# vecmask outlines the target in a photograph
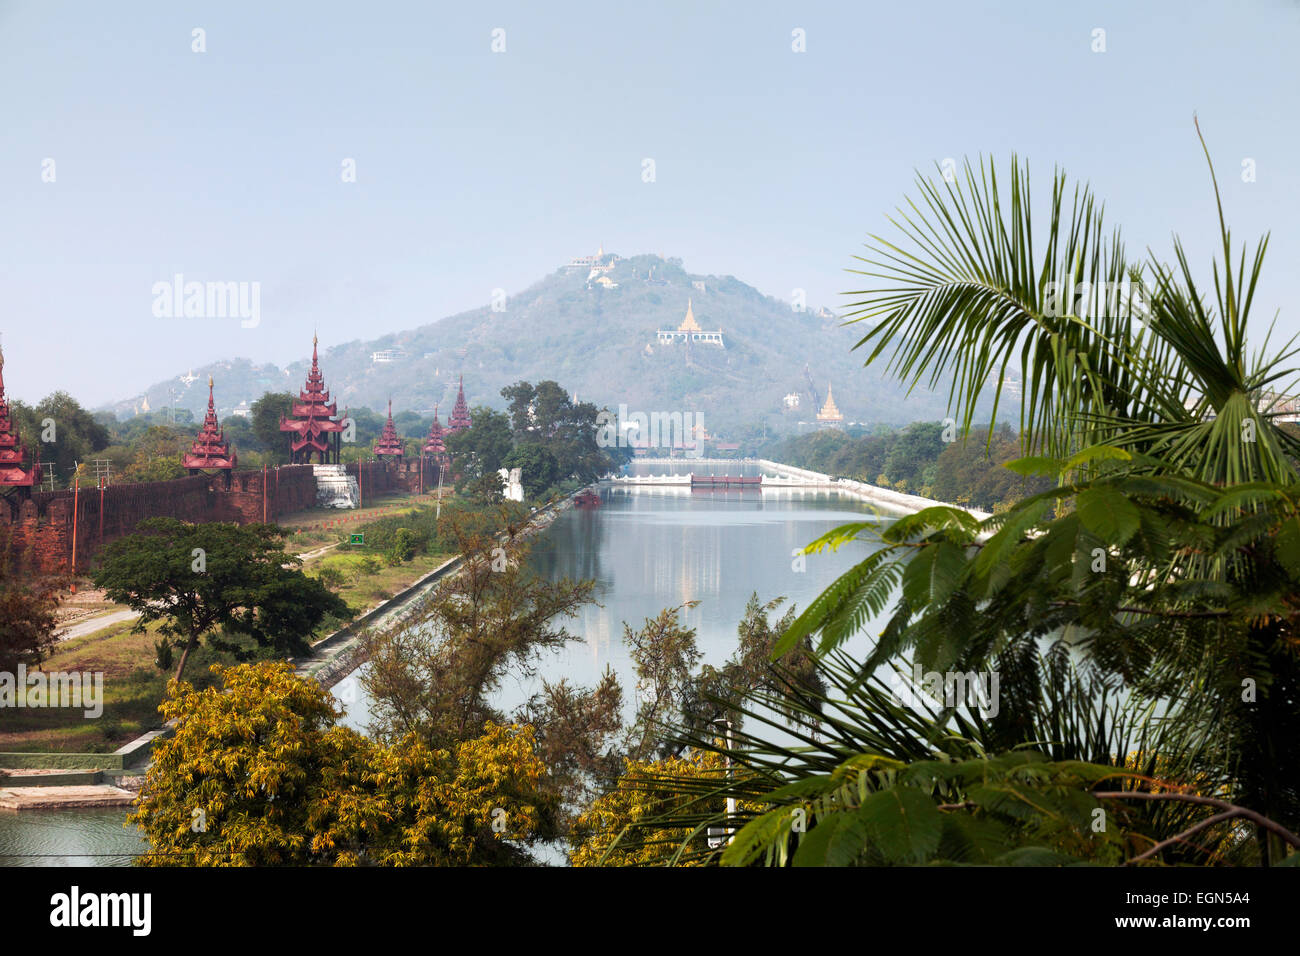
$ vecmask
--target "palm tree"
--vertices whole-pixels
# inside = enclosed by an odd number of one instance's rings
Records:
[[[1164,784],[1203,782],[1268,823],[1257,828],[1260,862],[1280,862],[1300,818],[1300,665],[1295,648],[1296,593],[1300,591],[1300,439],[1281,423],[1277,399],[1294,374],[1294,339],[1275,352],[1250,349],[1246,331],[1268,238],[1235,259],[1211,162],[1223,256],[1211,269],[1213,295],[1201,292],[1181,243],[1175,240],[1175,265],[1130,260],[1089,189],[1054,173],[1046,227],[1035,247],[1027,166],[1013,159],[1004,190],[992,163],[964,164],[964,182],[918,179],[919,195],[891,220],[902,235],[893,242],[874,235],[856,273],[873,281],[857,293],[848,320],[875,323],[857,345],[911,386],[951,378],[950,404],[969,433],[979,404],[991,398],[990,434],[1018,376],[1023,471],[1054,474],[1058,486],[980,524],[960,509],[932,508],[896,522],[881,534],[870,521],[835,529],[807,549],[834,548],[860,535],[880,535],[884,546],[839,578],[798,617],[777,646],[777,654],[814,634],[833,694],[809,708],[829,716],[830,741],[810,740],[802,752],[786,752],[750,730],[735,761],[750,770],[734,795],[754,805],[812,792],[852,757],[923,762],[935,756],[936,730],[957,735],[980,754],[1030,745],[1055,758],[1118,765],[1126,756],[1116,742],[1141,738],[1139,761],[1163,768]],[[922,728],[916,717],[868,692],[880,667],[910,655],[967,669],[994,667],[1003,670],[1005,713],[986,724],[964,725],[947,709]],[[1096,687],[1084,679],[1061,683],[1038,658],[1042,639],[1060,641],[1071,630],[1090,672],[1118,675],[1146,709],[1091,709]],[[843,643],[892,602],[892,615],[871,654],[855,665],[834,657]],[[1185,737],[1148,727],[1156,701],[1171,714],[1176,707]],[[1260,686],[1258,700],[1240,695],[1243,673]],[[783,860],[785,836],[766,844]],[[1089,574],[1089,561],[1101,554],[1103,572]],[[695,748],[718,750],[718,743],[697,738]],[[1207,733],[1225,744],[1206,750]]]
[[[1278,500],[1291,501],[1299,480],[1300,438],[1280,422],[1279,396],[1294,380],[1295,339],[1270,352],[1271,327],[1256,351],[1248,343],[1249,317],[1267,246],[1267,236],[1235,258],[1209,151],[1196,125],[1215,191],[1223,259],[1212,266],[1212,295],[1200,287],[1180,241],[1174,240],[1174,267],[1149,254],[1145,262],[1129,262],[1118,231],[1105,232],[1101,208],[1086,186],[1069,188],[1063,172],[1054,173],[1045,244],[1035,251],[1027,166],[1013,160],[1005,193],[991,164],[964,165],[965,183],[918,179],[919,197],[891,219],[902,235],[894,242],[874,235],[856,273],[877,281],[850,306],[849,322],[875,322],[855,347],[869,349],[867,364],[886,356],[891,370],[910,385],[951,376],[950,404],[969,431],[979,401],[992,397],[991,425],[995,424],[1012,377],[1023,375],[1019,411],[1022,445],[1056,464],[1062,486],[1114,473],[1117,466],[1127,475],[1195,483],[1160,486],[1164,501],[1208,496],[1212,488],[1239,488],[1242,493],[1201,512],[1222,529],[1250,519],[1277,531],[1291,516],[1271,509]],[[1244,803],[1295,822],[1300,795],[1287,776],[1300,774],[1294,738],[1300,680],[1292,615],[1273,611],[1247,614],[1244,656],[1270,690],[1231,723],[1239,758],[1239,793]],[[1177,582],[1183,595],[1220,589],[1249,593],[1260,570],[1257,540],[1248,548],[1151,550],[1127,570],[1146,592]],[[876,566],[847,573],[796,622],[788,638],[822,630],[824,646],[834,646],[883,603],[902,570],[876,554]],[[1004,549],[1036,526],[1039,515],[1026,507],[987,522],[984,532],[1006,528]],[[1092,512],[1104,512],[1100,500],[1131,511],[1135,529],[1139,512],[1120,499],[1152,490],[1129,483],[1094,492]],[[895,648],[925,638],[906,634],[914,607],[891,620]],[[1116,519],[1101,513],[1090,530],[1115,525]],[[818,543],[833,545],[855,533],[847,529]],[[949,581],[956,581],[960,562],[950,561]],[[937,551],[926,568],[937,567],[945,552]],[[918,621],[934,630],[934,614]]]
[[[964,165],[965,183],[917,180],[920,197],[890,219],[903,235],[896,243],[873,235],[868,256],[856,257],[868,268],[849,270],[884,284],[853,293],[849,322],[876,321],[855,348],[869,348],[868,365],[892,350],[889,368],[911,385],[951,376],[950,407],[959,410],[968,431],[978,402],[991,394],[993,425],[1007,393],[1008,373],[1023,373],[1020,419],[1022,442],[1062,459],[1088,445],[1108,444],[1147,454],[1158,469],[1217,484],[1263,481],[1295,483],[1300,439],[1277,423],[1276,391],[1297,370],[1283,366],[1297,354],[1293,339],[1270,356],[1268,335],[1255,353],[1247,345],[1248,320],[1268,240],[1261,238],[1248,262],[1244,245],[1236,266],[1212,165],[1224,262],[1212,265],[1214,297],[1202,294],[1180,241],[1175,240],[1176,266],[1128,262],[1118,231],[1104,231],[1103,212],[1086,186],[1068,187],[1064,172],[1054,173],[1045,244],[1037,254],[1032,226],[1028,166],[1013,158],[1006,195],[991,164]]]

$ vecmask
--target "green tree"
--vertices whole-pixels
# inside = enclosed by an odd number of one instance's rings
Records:
[[[487,476],[497,478],[497,473],[513,446],[509,419],[506,415],[481,405],[472,411],[470,428],[450,436],[446,443],[453,462],[453,468],[460,477],[459,491],[470,481]]]
[[[163,621],[161,631],[181,652],[175,676],[179,681],[190,653],[206,635],[209,644],[220,649],[237,651],[237,647],[215,634],[219,630],[251,636],[260,645],[283,655],[305,652],[308,638],[328,616],[347,619],[353,615],[345,602],[317,580],[299,571],[300,559],[284,550],[284,531],[271,525],[189,524],[170,518],[154,518],[139,523],[136,532],[108,545],[92,578],[111,600],[138,612],[136,631],[155,621]]]
[[[555,460],[556,478],[573,477],[583,481],[589,481],[611,468],[611,457],[596,444],[599,431],[597,423],[599,410],[592,403],[575,403],[567,392],[556,382],[546,379],[535,386],[525,381],[502,389],[501,393],[509,402],[510,423],[517,445],[535,445],[544,449]],[[540,488],[548,487],[554,482],[548,482]]]
[[[503,461],[503,468],[520,468],[520,476],[525,494],[530,499],[536,498],[557,482],[560,476],[556,458],[544,445],[536,442],[524,442],[516,445]]]
[[[34,455],[53,464],[59,486],[63,487],[71,479],[78,462],[88,460],[98,451],[108,447],[110,440],[109,430],[65,391],[55,391],[31,409],[20,402],[11,403],[11,413],[23,439],[28,443]]]
[[[252,433],[259,445],[259,449],[274,462],[287,463],[290,458],[288,433],[279,431],[280,418],[289,416],[296,397],[288,392],[266,392],[251,405],[249,419]]]
[[[945,446],[941,438],[943,427],[940,423],[913,423],[899,433],[883,463],[883,470],[893,484],[905,481],[914,488],[931,485],[933,481],[936,462]]]
[[[188,451],[192,440],[191,434],[169,426],[155,425],[150,427],[132,443],[133,460],[123,468],[117,476],[120,480],[141,482],[167,480],[183,476],[187,473],[181,463],[183,454]],[[83,463],[83,477],[94,477],[87,463]]]
[[[414,731],[435,747],[473,734],[486,721],[507,722],[490,700],[508,672],[516,680],[533,675],[540,653],[577,639],[558,622],[574,616],[590,599],[595,584],[590,581],[545,581],[526,565],[527,542],[509,533],[502,540],[471,525],[455,513],[443,517],[463,561],[459,573],[443,577],[413,617],[397,627],[369,635],[364,642],[369,668],[362,680],[374,703],[375,728],[382,737],[393,739]]]
[[[577,639],[562,624],[592,598],[593,581],[544,581],[527,565],[528,544],[513,533],[523,515],[506,510],[499,519],[508,528],[502,541],[470,516],[444,514],[453,549],[463,556],[460,572],[442,579],[412,618],[387,631],[365,634],[362,651],[369,667],[361,680],[371,699],[372,732],[381,740],[394,741],[412,734],[432,748],[450,748],[478,733],[484,723],[520,723],[534,728],[536,751],[548,770],[543,788],[554,796],[564,821],[616,776],[621,758],[616,748],[621,728],[622,691],[610,672],[592,689],[543,681],[542,689],[508,717],[492,701],[507,676],[524,682],[534,676],[542,654]]]
[[[380,435],[386,422],[386,414],[382,416],[364,407],[356,409],[348,409],[346,417],[351,420],[355,427],[355,447],[361,450],[367,455],[374,442]]]
[[[15,673],[18,664],[33,666],[40,663],[54,643],[58,609],[67,581],[60,575],[25,577],[16,573],[13,566],[8,527],[0,535],[0,672]],[[8,502],[0,502],[0,507],[8,507]]]

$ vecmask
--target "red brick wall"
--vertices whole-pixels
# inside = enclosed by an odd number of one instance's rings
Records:
[[[265,496],[263,492],[263,473],[259,471],[237,472],[232,475],[230,490],[225,492],[223,480],[214,479],[219,501],[217,516],[207,520],[219,520],[247,523],[261,522],[265,512],[266,520],[273,522],[278,516],[307,509],[314,505],[316,489],[312,465],[290,465],[266,469]]]
[[[265,476],[265,513],[262,471],[234,472],[228,491],[223,476],[190,476],[169,481],[112,485],[102,491],[102,523],[101,518],[101,489],[94,487],[76,493],[76,570],[85,572],[92,564],[99,547],[132,532],[140,521],[153,517],[172,517],[187,521],[223,521],[244,524],[266,520],[274,522],[278,516],[307,509],[315,503],[316,487],[310,465],[294,465],[268,469]],[[34,492],[29,501],[5,507],[0,503],[0,535],[7,538],[16,567],[39,573],[72,567],[74,491]],[[376,473],[370,480],[385,481],[385,476]]]
[[[419,491],[420,483],[419,466],[417,461],[404,461],[402,462],[380,462],[350,463],[345,466],[349,474],[359,477],[359,483],[364,504],[372,495],[397,491],[415,493]],[[431,479],[436,484],[436,468],[426,464],[425,478],[426,484]]]

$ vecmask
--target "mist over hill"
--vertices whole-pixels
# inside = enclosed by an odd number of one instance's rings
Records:
[[[326,383],[341,407],[383,409],[391,396],[395,412],[409,410],[428,416],[438,402],[445,420],[463,373],[468,403],[505,408],[499,389],[516,381],[553,379],[586,401],[615,410],[624,403],[630,412],[693,412],[720,437],[798,431],[800,422],[811,423],[831,384],[835,402],[847,422],[898,424],[945,416],[945,395],[919,389],[910,394],[883,375],[883,365],[863,369],[864,353],[851,350],[867,329],[859,324],[845,326],[826,308],[811,304],[802,311],[733,277],[687,273],[680,260],[647,254],[620,260],[608,255],[593,264],[563,267],[524,290],[483,307],[379,338],[336,344],[320,342],[320,360]],[[310,363],[310,330],[304,330],[302,357],[283,368],[239,359],[215,361],[196,355],[194,367],[107,407],[121,417],[174,405],[200,414],[206,406],[208,374],[216,377],[218,409],[223,415],[271,390],[299,390]],[[725,346],[656,342],[656,330],[676,330],[683,321],[689,304],[700,329],[722,331]],[[788,407],[788,395],[798,395],[798,406]]]

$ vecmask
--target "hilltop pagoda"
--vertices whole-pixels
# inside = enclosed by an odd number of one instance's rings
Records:
[[[0,352],[0,487],[15,487],[23,489],[23,494],[29,495],[32,488],[39,485],[42,472],[40,462],[34,458],[28,466],[23,463],[27,460],[27,450],[16,429],[12,426],[9,405],[5,396],[2,372],[3,366],[3,356]]]
[[[706,331],[698,323],[694,316],[692,299],[688,297],[688,307],[684,319],[676,330],[658,330],[656,334],[658,345],[669,345],[679,342],[690,344],[698,343],[713,345],[725,348],[722,330]]]
[[[825,427],[842,428],[844,424],[844,417],[835,404],[830,384],[828,382],[828,392],[826,402],[816,416],[816,420],[819,427]]]
[[[224,439],[215,410],[213,389],[215,381],[209,376],[209,398],[206,416],[189,452],[182,458],[182,466],[188,470],[190,475],[195,475],[203,471],[217,470],[225,472],[227,484],[231,473],[237,462],[237,454]]]
[[[453,434],[470,428],[472,424],[463,388],[463,376],[461,374],[458,395],[447,429],[448,434]]]
[[[373,449],[375,456],[387,456],[399,458],[403,457],[405,452],[404,442],[396,431],[392,415],[390,398],[388,402],[388,413],[387,420],[380,437],[376,442]]]
[[[340,438],[345,426],[337,419],[336,403],[331,402],[318,366],[317,337],[313,336],[312,364],[299,400],[293,403],[290,418],[281,416],[278,430],[290,433],[291,460],[295,463],[309,463],[313,454],[317,455],[320,464],[339,464]]]

